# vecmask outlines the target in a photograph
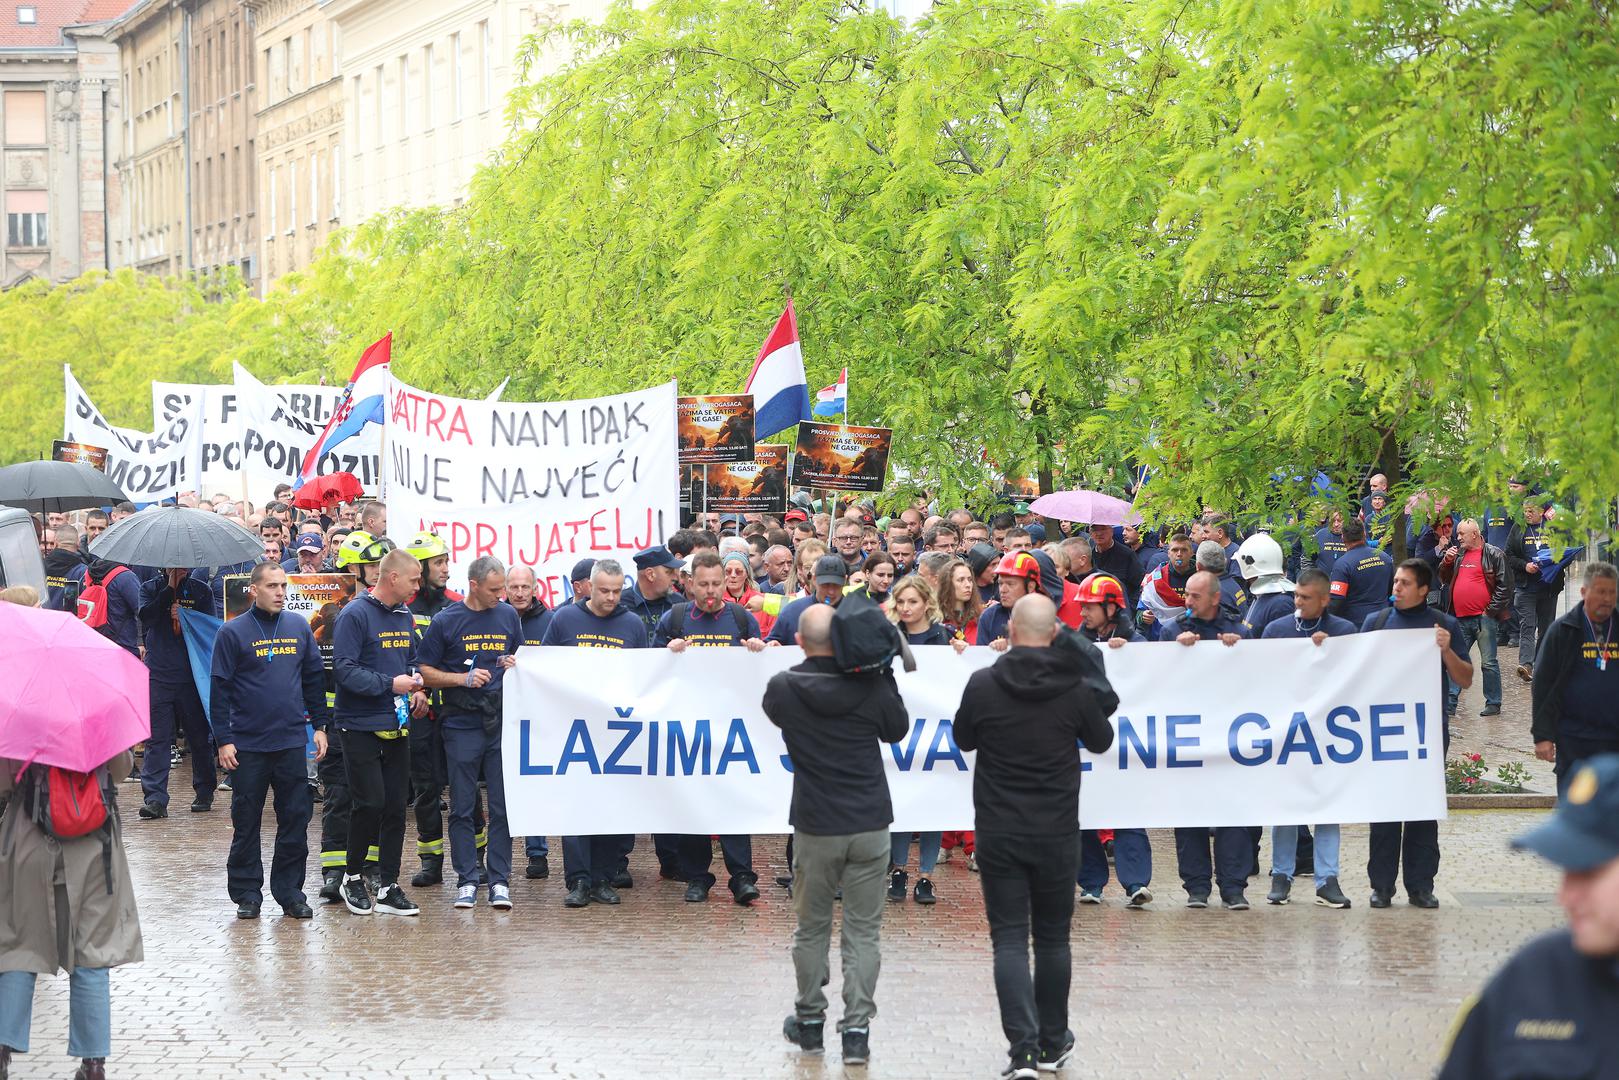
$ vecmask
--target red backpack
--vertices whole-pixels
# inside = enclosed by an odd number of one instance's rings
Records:
[[[17,782],[20,804],[25,815],[46,835],[58,840],[69,840],[100,834],[103,847],[103,860],[108,892],[112,892],[111,873],[111,841],[116,812],[116,797],[108,770],[104,765],[88,773],[37,764],[26,766]]]
[[[109,596],[106,586],[119,575],[128,571],[127,567],[115,566],[98,582],[90,572],[86,570],[86,586],[78,595],[76,612],[78,618],[91,628],[101,630],[108,625]]]

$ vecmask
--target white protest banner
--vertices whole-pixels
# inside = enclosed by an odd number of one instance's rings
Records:
[[[1437,819],[1445,815],[1438,651],[1432,632],[1409,630],[1331,639],[1319,647],[1306,640],[1133,645],[1102,651],[1119,699],[1114,746],[1103,754],[1076,753],[1075,767],[1083,770],[1080,820],[1086,828],[1273,825]],[[693,649],[684,651],[524,648],[504,680],[503,773],[513,834],[684,833],[769,833],[786,831],[792,778],[782,737],[759,707],[769,676],[801,660],[799,649]],[[913,724],[902,742],[882,748],[898,831],[973,828],[971,754],[955,747],[952,723],[968,676],[1000,655],[982,647],[962,653],[938,646],[916,648],[917,671],[896,676]]]
[[[247,497],[259,503],[267,501],[276,483],[291,482],[298,472],[305,452],[315,443],[341,397],[343,388],[308,384],[265,385],[247,373],[250,384],[241,378],[238,364],[238,384],[209,385],[160,382],[152,383],[153,411],[160,424],[200,400],[204,409],[204,493],[242,495],[245,475]],[[368,488],[377,487],[380,476],[380,431],[369,429],[321,460],[319,472],[351,471]]]
[[[159,422],[152,433],[142,433],[110,425],[76,380],[68,366],[64,365],[65,397],[63,440],[106,447],[105,473],[136,503],[158,502],[199,488],[203,447],[203,421],[200,401],[167,420]]]
[[[452,398],[416,389],[394,379],[390,384],[385,421],[385,488],[391,534],[404,539],[423,529],[437,532],[450,548],[453,581],[464,581],[467,565],[480,555],[493,555],[507,565],[534,567],[543,600],[553,606],[567,596],[571,567],[581,558],[615,558],[626,563],[635,551],[660,542],[677,527],[678,473],[675,452],[675,384],[610,397],[551,403],[522,403]]]
[[[319,439],[342,392],[341,388],[266,386],[240,364],[234,364],[234,405],[237,413],[242,472],[250,498],[267,499],[277,484],[293,482],[299,472],[304,458]],[[323,456],[317,466],[318,476],[340,471],[352,473],[369,491],[380,488],[380,429],[372,425]],[[319,390],[318,396],[304,392],[310,389]],[[311,412],[323,414],[318,419]]]

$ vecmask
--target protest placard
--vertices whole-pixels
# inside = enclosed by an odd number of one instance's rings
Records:
[[[63,442],[106,447],[104,473],[137,504],[157,502],[199,489],[203,446],[203,421],[200,401],[160,424],[149,434],[110,425],[77,381],[70,368],[64,365],[65,396]]]
[[[289,574],[284,613],[301,617],[309,623],[327,672],[333,671],[333,652],[335,624],[338,613],[356,594],[359,588],[358,578],[346,573]],[[228,575],[224,580],[224,607],[227,620],[245,612],[253,605],[247,594],[249,575]]]
[[[1087,828],[1265,825],[1280,822],[1361,822],[1434,819],[1445,816],[1440,658],[1430,629],[1332,638],[1319,647],[1308,640],[1250,641],[1236,645],[1156,643],[1101,650],[1118,698],[1114,746],[1100,755],[1075,750],[1074,767],[1083,771],[1079,820]],[[803,658],[797,648],[615,651],[579,648],[523,648],[504,680],[503,762],[510,827],[515,834],[588,834],[657,831],[704,834],[786,832],[793,768],[780,732],[760,707],[768,678]],[[916,647],[917,671],[895,674],[913,726],[899,743],[881,747],[898,831],[972,828],[972,772],[977,755],[956,746],[952,726],[967,678],[1002,655],[985,648]]]
[[[550,403],[525,403],[462,399],[434,394],[391,380],[386,413],[386,498],[393,535],[407,537],[419,530],[436,531],[450,548],[453,581],[464,582],[467,565],[480,555],[493,555],[506,564],[534,567],[543,601],[553,606],[567,597],[570,568],[582,557],[618,559],[626,564],[636,550],[662,542],[678,525],[678,467],[675,453],[675,384],[610,397]]]
[[[884,488],[887,461],[891,446],[892,429],[812,422],[798,424],[797,444],[792,463],[792,482],[794,486],[838,491],[879,492]]]
[[[57,440],[53,442],[52,460],[84,464],[105,472],[107,456],[106,447],[82,443]]]
[[[785,514],[787,494],[787,449],[784,445],[760,443],[755,445],[755,459],[750,461],[707,465],[704,471],[704,491],[702,508],[705,512]]]
[[[679,461],[682,465],[749,461],[754,454],[754,408],[751,394],[734,395],[681,397],[677,401],[677,432]]]

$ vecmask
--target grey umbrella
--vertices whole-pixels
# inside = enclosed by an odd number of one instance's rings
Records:
[[[263,543],[253,533],[235,522],[210,512],[176,506],[148,509],[129,517],[106,529],[89,547],[95,558],[136,566],[190,568],[208,566],[227,566],[256,559],[263,555]]]
[[[75,510],[112,505],[127,500],[125,493],[101,471],[85,464],[61,461],[31,461],[0,468],[0,503],[38,513],[51,512],[62,513]]]

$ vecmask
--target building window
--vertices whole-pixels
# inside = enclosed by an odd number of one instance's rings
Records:
[[[401,56],[398,60],[398,72],[400,116],[400,135],[402,139],[409,137],[412,132],[411,116],[409,56]]]
[[[423,46],[423,59],[422,102],[421,117],[424,130],[430,131],[434,125],[435,119],[433,110],[434,46],[429,43]]]
[[[313,229],[317,222],[319,168],[320,156],[319,151],[311,151],[310,158],[307,221],[307,225]]]
[[[463,114],[461,67],[461,34],[455,33],[450,36],[450,72],[451,122],[459,121]]]
[[[17,6],[16,13],[17,21],[19,25],[35,25],[37,22],[37,8],[33,5]]]
[[[332,148],[330,155],[331,169],[331,220],[336,221],[341,219],[343,149],[340,143]]]
[[[267,194],[268,210],[268,226],[269,234],[273,237],[277,225],[278,167],[272,166],[268,172],[268,190]]]
[[[384,80],[384,69],[383,65],[376,65],[374,73],[375,77],[374,120],[375,145],[380,149],[384,144],[385,139],[383,126],[384,122],[383,92]]]
[[[47,142],[46,121],[46,94],[42,91],[7,91],[4,96],[5,143],[12,146],[27,145],[43,145]]]
[[[488,110],[491,105],[493,80],[492,65],[492,44],[490,24],[487,19],[479,24],[479,62],[480,66],[479,105],[480,110]]]
[[[287,232],[289,236],[295,231],[298,213],[297,204],[298,182],[298,162],[295,158],[288,161],[288,182],[289,204],[287,227]]]
[[[289,78],[288,93],[296,93],[306,88],[306,84],[304,80],[304,39],[302,35],[286,38],[286,43],[289,50]]]
[[[42,248],[48,245],[47,222],[48,196],[47,191],[6,191],[7,243],[8,247]]]

